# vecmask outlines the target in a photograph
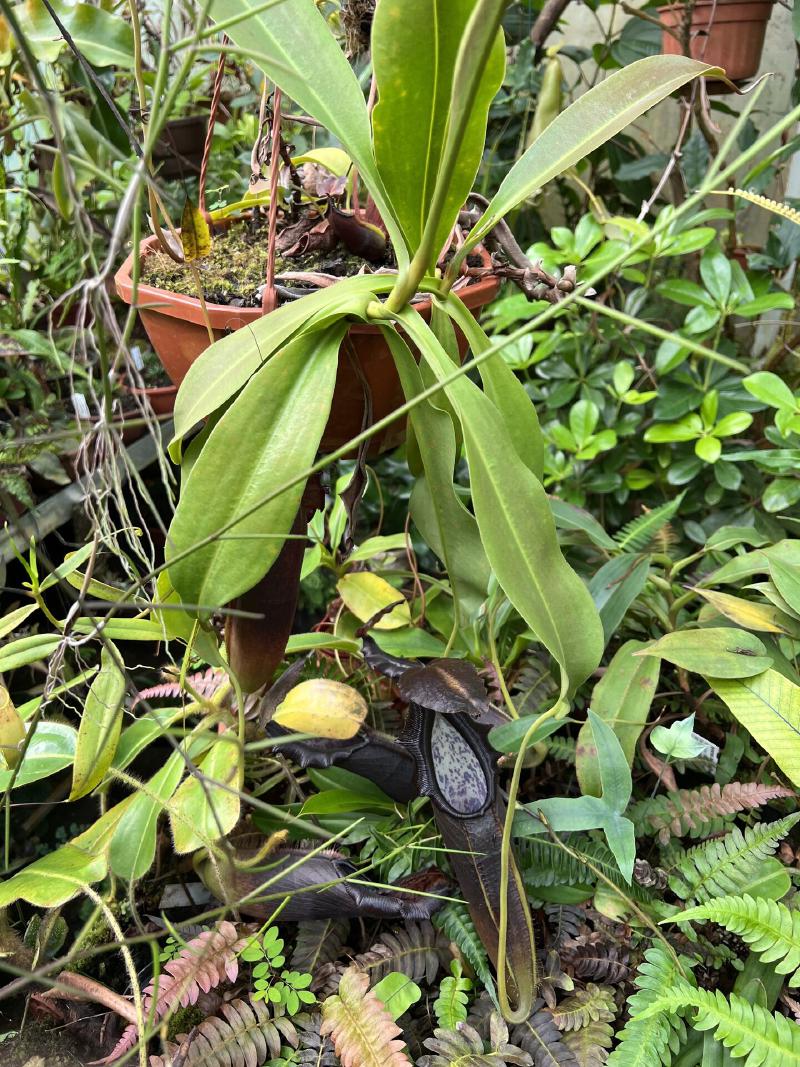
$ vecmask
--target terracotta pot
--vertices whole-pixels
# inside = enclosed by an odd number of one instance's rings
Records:
[[[345,339],[339,364],[331,414],[321,445],[322,451],[331,451],[340,447],[362,431],[364,410],[364,393],[361,379],[349,356],[354,353],[371,392],[373,423],[391,413],[405,401],[391,354],[376,326],[358,324],[351,327]],[[179,386],[192,363],[210,343],[199,300],[193,297],[139,284],[137,307],[150,341],[172,382]],[[262,316],[261,308],[242,308],[208,303],[205,308],[216,339],[256,321]],[[499,281],[490,275],[459,291],[458,297],[474,313],[493,299],[499,288]],[[398,421],[373,439],[370,450],[373,455],[398,446],[405,437],[405,424]],[[126,303],[133,303],[132,253],[121,266],[115,277],[117,292]],[[430,317],[431,302],[427,300],[413,306],[426,319]],[[143,256],[151,253],[157,245],[155,236],[143,241]],[[462,358],[467,348],[466,339],[459,332],[458,340]],[[484,253],[485,264],[490,264],[488,254]]]
[[[128,393],[135,396],[147,398],[155,414],[159,416],[170,416],[173,412],[178,389],[176,385],[153,387],[137,388],[124,383],[124,387]]]
[[[723,68],[731,81],[739,81],[753,77],[759,68],[767,24],[772,10],[773,0],[697,0],[691,15],[690,47],[691,57]],[[662,23],[680,33],[686,10],[685,4],[676,3],[657,8]],[[683,54],[680,40],[665,32],[662,38],[662,51],[669,54]]]

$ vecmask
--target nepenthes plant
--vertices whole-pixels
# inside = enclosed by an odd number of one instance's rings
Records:
[[[366,638],[363,651],[368,665],[393,682],[409,709],[402,731],[395,740],[363,726],[353,740],[319,739],[304,741],[288,739],[281,749],[303,768],[341,767],[371,780],[395,801],[405,805],[418,796],[428,797],[452,871],[493,964],[502,968],[498,984],[515,998],[515,1015],[528,1018],[537,982],[534,935],[523,882],[511,855],[504,879],[500,844],[507,810],[498,781],[497,755],[486,738],[491,727],[508,721],[492,707],[476,669],[466,661],[441,659],[425,665],[389,656]],[[437,877],[413,879],[396,892],[379,890],[351,881],[356,869],[339,855],[313,853],[305,859],[301,849],[284,847],[258,864],[256,849],[233,851],[233,861],[202,859],[198,869],[209,887],[222,899],[235,902],[242,914],[268,919],[284,896],[290,898],[281,908],[282,918],[291,920],[362,915],[399,919],[425,918],[437,907]],[[265,701],[267,714],[287,685],[281,678]],[[271,721],[266,728],[273,737],[287,737],[287,731]],[[508,945],[501,943],[501,913],[507,913]]]

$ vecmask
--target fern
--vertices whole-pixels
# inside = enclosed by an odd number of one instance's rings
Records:
[[[467,1023],[459,1023],[457,1030],[436,1029],[433,1036],[423,1043],[434,1055],[425,1055],[418,1060],[417,1067],[513,1067],[532,1067],[532,1058],[526,1051],[509,1042],[508,1029],[499,1013],[493,1013],[490,1020],[490,1032],[487,1051],[480,1033]]]
[[[628,896],[640,902],[646,903],[654,897],[648,890],[635,884],[629,885],[621,874],[612,853],[605,844],[584,836],[577,842],[568,837],[564,840],[579,857],[575,859],[554,841],[544,837],[529,838],[520,842],[518,860],[524,880],[535,896],[536,886],[569,885],[594,885],[597,880],[595,875],[583,860],[587,860]]]
[[[472,989],[472,983],[470,979],[463,977],[462,967],[460,961],[454,959],[451,964],[451,975],[443,978],[440,984],[438,996],[433,1005],[433,1010],[440,1027],[451,1030],[455,1029],[458,1023],[466,1021],[467,1015],[468,994]]]
[[[641,552],[647,549],[659,532],[668,524],[678,511],[683,498],[683,493],[673,500],[645,512],[625,525],[614,537],[620,552]]]
[[[784,786],[734,782],[721,787],[717,783],[694,790],[682,790],[635,803],[629,810],[628,815],[636,825],[637,833],[655,834],[663,845],[673,836],[706,837],[726,828],[726,820],[739,812],[756,808],[774,799],[791,797],[796,794]]]
[[[397,1037],[402,1033],[382,1003],[369,988],[369,977],[362,971],[354,967],[346,970],[341,979],[338,994],[329,997],[322,1006],[323,1021],[319,1032],[323,1036],[330,1034],[337,1055],[344,1067],[410,1067],[411,1062],[404,1050],[404,1042]]]
[[[563,948],[567,954],[566,962],[574,975],[582,979],[590,979],[617,984],[621,984],[628,979],[631,969],[628,964],[628,953],[616,946],[596,939],[607,935],[596,933],[588,943],[567,942]]]
[[[566,1045],[573,1054],[579,1067],[602,1067],[607,1061],[609,1055],[608,1051],[613,1041],[613,1029],[607,1021],[597,1020],[578,1030],[565,1034],[564,1041]]]
[[[547,739],[546,743],[548,757],[561,762],[571,763],[575,762],[576,755],[577,739],[568,737],[555,735]]]
[[[188,1067],[249,1067],[280,1055],[282,1040],[293,1048],[297,1047],[298,1035],[292,1022],[284,1016],[283,1005],[266,1006],[262,1001],[238,999],[221,1005],[221,1016],[206,1018],[187,1035],[181,1035],[178,1044],[166,1043],[166,1057],[150,1056],[150,1067],[170,1067],[177,1057]]]
[[[674,1012],[687,1008],[694,1008],[696,1013],[691,1025],[698,1030],[713,1030],[715,1039],[731,1050],[737,1058],[743,1057],[742,1067],[800,1067],[800,1026],[781,1015],[771,1013],[759,1005],[732,993],[728,999],[719,991],[711,991],[693,987],[686,982],[680,982],[662,992],[639,1017],[646,1018],[661,1012]]]
[[[773,854],[779,843],[800,818],[799,812],[769,824],[759,823],[742,831],[735,827],[723,838],[711,840],[684,853],[670,872],[669,886],[681,899],[702,902],[714,897],[742,893],[763,871],[764,861]]]
[[[561,1033],[555,1024],[551,1011],[543,1010],[543,1000],[536,1000],[530,1018],[523,1023],[516,1025],[511,1033],[511,1039],[532,1057],[534,1067],[576,1067],[578,1061],[572,1050],[563,1042]]]
[[[494,984],[487,953],[476,931],[466,905],[461,902],[451,901],[444,905],[433,917],[433,923],[450,941],[455,943],[494,1000]]]
[[[298,922],[296,940],[291,959],[291,968],[300,972],[313,973],[322,965],[336,960],[341,954],[350,929],[349,921],[338,919],[300,921]]]
[[[247,942],[248,938],[240,938],[235,925],[223,920],[215,930],[204,931],[187,943],[179,955],[165,964],[163,973],[145,987],[143,1000],[145,1016],[159,1020],[178,1007],[196,1003],[201,991],[205,993],[226,981],[233,983],[238,975],[238,952]],[[135,1046],[138,1039],[138,1027],[132,1023],[124,1031],[119,1041],[108,1057],[97,1062],[101,1064],[112,1063]]]
[[[763,898],[755,898],[745,894],[739,896],[729,896],[713,899],[698,907],[691,908],[674,917],[676,921],[713,921],[737,935],[756,952],[760,955],[763,963],[775,964],[774,970],[778,974],[794,974],[787,980],[790,986],[800,985],[800,913],[791,910],[784,904]]]
[[[355,965],[362,971],[368,974],[371,984],[375,984],[392,971],[398,971],[418,983],[424,980],[429,984],[433,983],[441,966],[446,946],[437,931],[428,920],[417,922],[409,922],[391,932],[383,932],[368,951],[353,958]]]
[[[577,990],[572,996],[565,999],[553,1014],[553,1019],[559,1030],[568,1032],[581,1029],[594,1022],[610,1022],[615,1018],[613,989],[589,983],[585,989]]]
[[[300,1067],[340,1067],[340,1061],[336,1055],[329,1037],[320,1033],[322,1018],[321,1013],[317,1012],[311,1016],[301,1015],[294,1018],[294,1022],[298,1033],[299,1042],[293,1057],[289,1062]]]
[[[645,1019],[637,1018],[663,991],[682,979],[676,961],[659,946],[654,946],[647,950],[634,980],[637,991],[628,998],[627,1005],[631,1018],[620,1033],[617,1046],[608,1060],[609,1067],[669,1067],[673,1056],[686,1039],[686,1026],[680,1014],[657,1014]],[[694,984],[690,960],[682,956],[679,960],[688,984]]]
[[[765,196],[745,190],[731,187],[724,193],[714,190],[721,195],[732,195],[749,201],[777,215],[787,219],[800,226],[800,212],[786,204],[778,202]]]

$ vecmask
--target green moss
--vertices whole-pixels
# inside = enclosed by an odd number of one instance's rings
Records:
[[[207,1013],[197,1005],[190,1005],[179,1009],[170,1016],[167,1031],[168,1040],[175,1041],[179,1035],[189,1033],[193,1027],[203,1022],[207,1017]]]
[[[260,291],[265,279],[267,252],[267,230],[265,225],[255,229],[248,222],[238,222],[214,236],[211,253],[197,262],[206,301],[214,303],[256,308],[261,302]],[[329,252],[313,253],[291,257],[276,256],[276,275],[286,271],[315,271],[343,277],[358,273],[365,263],[362,259],[347,252],[340,246]],[[146,256],[142,266],[142,282],[171,292],[197,296],[195,277],[192,269],[176,262],[162,252],[156,251]]]

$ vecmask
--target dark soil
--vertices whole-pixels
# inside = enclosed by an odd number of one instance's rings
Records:
[[[28,1025],[23,1033],[0,1043],[0,1063],[5,1067],[84,1067],[84,1064],[98,1055],[98,1048],[86,1048],[84,1043],[69,1033],[68,1028],[59,1028],[51,1030],[44,1030],[35,1025]]]
[[[267,227],[263,225],[255,229],[248,221],[232,223],[226,230],[214,234],[211,253],[197,262],[207,302],[242,307],[258,307],[261,303],[261,292],[265,278],[267,254]],[[342,277],[354,276],[366,265],[373,270],[375,265],[367,265],[365,260],[347,251],[340,243],[330,251],[317,251],[291,256],[276,255],[275,275],[288,271],[317,272]],[[145,256],[142,267],[142,281],[146,284],[172,292],[197,296],[194,272],[185,265],[177,263],[164,253],[157,251]],[[303,289],[299,283],[286,281],[286,286],[294,290]]]

